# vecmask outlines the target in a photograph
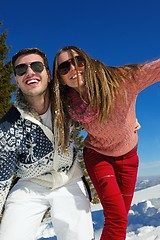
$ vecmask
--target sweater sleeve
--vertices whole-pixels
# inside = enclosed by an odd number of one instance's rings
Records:
[[[7,196],[9,192],[10,187],[12,182],[13,177],[5,181],[0,181],[0,214],[2,213],[4,204]]]
[[[160,59],[142,65],[141,69],[136,72],[135,77],[137,84],[136,83],[137,93],[141,92],[142,90],[155,83],[159,81],[160,81]]]
[[[9,145],[10,147],[14,145],[13,140],[11,137],[9,140],[9,134],[2,131],[2,128],[0,128],[0,213],[2,213],[3,207],[11,185],[14,173],[15,165],[15,161],[16,157],[14,151],[10,151],[9,149]]]

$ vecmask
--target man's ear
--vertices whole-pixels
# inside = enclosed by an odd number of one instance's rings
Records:
[[[51,74],[49,70],[47,70],[48,78],[48,82],[52,81],[51,80]]]
[[[17,86],[19,86],[19,84],[16,76],[14,76],[14,79]]]

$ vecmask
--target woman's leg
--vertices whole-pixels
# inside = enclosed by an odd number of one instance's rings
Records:
[[[36,234],[42,218],[47,208],[46,204],[42,197],[42,193],[44,188],[36,184],[32,183],[28,181],[19,181],[13,188],[10,193],[6,202],[5,209],[2,220],[0,228],[0,240],[36,240]]]
[[[118,184],[122,194],[126,208],[127,214],[130,209],[131,204],[135,188],[137,176],[138,168],[138,164],[139,162],[137,154],[137,150],[136,148],[131,151],[123,156],[122,155],[122,160],[116,160],[115,163],[114,168]]]
[[[58,240],[92,240],[94,237],[93,227],[91,213],[90,204],[88,196],[82,179],[78,179],[73,182],[55,190],[50,193],[49,200],[51,207],[51,215],[54,228],[56,235]]]
[[[87,170],[92,181],[99,196],[102,205],[104,210],[104,214],[105,220],[104,227],[102,233],[101,240],[124,240],[126,235],[126,230],[128,222],[128,218],[123,198],[116,179],[114,170],[111,162],[112,162],[111,158],[100,154],[90,149],[85,148],[84,153],[84,158]]]

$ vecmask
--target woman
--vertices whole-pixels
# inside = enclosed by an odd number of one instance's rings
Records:
[[[138,64],[126,65],[119,67],[110,67],[97,60],[93,59],[81,49],[74,46],[67,46],[60,50],[56,55],[54,62],[53,71],[55,98],[54,102],[57,114],[57,126],[63,143],[63,147],[65,148],[67,136],[67,119],[70,117],[75,121],[82,123],[88,134],[84,142],[85,146],[84,151],[84,159],[87,170],[99,196],[104,212],[105,223],[100,240],[124,240],[126,235],[126,230],[128,222],[128,215],[135,187],[138,168],[138,163],[137,146],[138,140],[135,107],[137,95],[144,89],[160,79],[160,59],[146,64]]]

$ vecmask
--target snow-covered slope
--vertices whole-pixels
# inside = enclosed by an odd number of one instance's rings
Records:
[[[159,198],[160,198],[160,184],[157,185],[149,188],[148,188],[138,191],[135,192],[134,195],[133,199],[132,204],[137,204],[137,203],[145,201],[156,198],[156,199]]]

